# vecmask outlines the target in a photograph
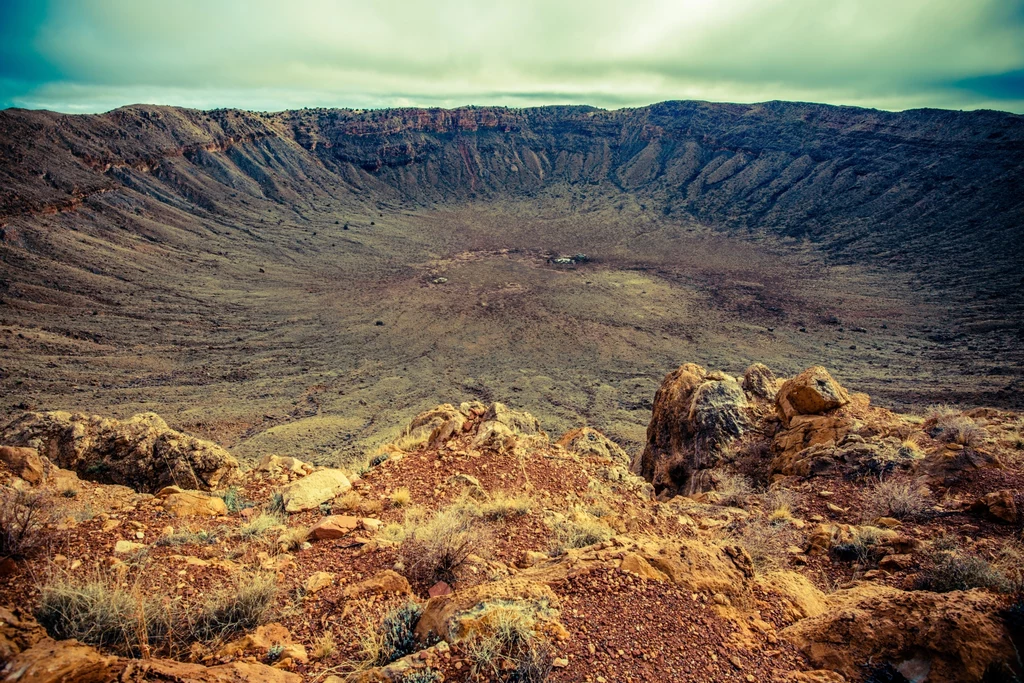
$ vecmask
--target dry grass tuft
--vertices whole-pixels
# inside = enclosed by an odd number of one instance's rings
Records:
[[[463,643],[471,662],[473,674],[486,680],[507,683],[541,683],[547,679],[552,669],[552,651],[546,640],[538,635],[535,610],[531,604],[516,602],[486,603],[476,610],[480,615],[480,621],[488,625],[487,631],[477,631]]]
[[[399,550],[399,557],[405,566],[408,577],[414,580],[430,583],[442,580],[452,584],[457,578],[457,571],[466,561],[469,555],[479,552],[486,542],[487,534],[478,527],[476,517],[464,507],[453,506],[438,511],[426,520],[420,510],[411,510],[406,516],[403,532],[394,536],[403,536]]]
[[[753,493],[753,487],[750,479],[744,475],[727,472],[720,472],[715,475],[715,490],[719,496],[719,504],[730,507],[745,508],[750,497]]]
[[[478,514],[488,521],[494,522],[528,515],[531,511],[533,504],[532,498],[525,496],[511,496],[501,493],[495,495],[489,500],[480,504],[478,508]]]
[[[276,577],[268,573],[248,573],[238,575],[231,585],[217,590],[195,609],[188,611],[180,621],[190,639],[202,641],[221,640],[254,629],[267,621],[277,592]]]
[[[614,530],[598,518],[586,511],[577,508],[567,516],[560,516],[555,518],[551,525],[553,533],[552,544],[552,551],[556,554],[563,554],[569,550],[586,547],[609,540],[614,534]]]
[[[316,637],[313,643],[312,656],[317,659],[324,659],[329,657],[337,652],[337,644],[332,631],[326,630]]]
[[[361,660],[357,668],[366,668],[386,665],[400,658],[416,651],[415,629],[423,610],[418,603],[410,601],[387,612],[377,628],[368,623],[359,633]]]
[[[392,492],[390,496],[390,502],[393,507],[404,507],[409,505],[412,499],[410,490],[406,487],[401,487]]]
[[[864,516],[868,521],[882,517],[891,517],[903,520],[920,516],[927,509],[929,492],[926,488],[905,479],[892,478],[881,480],[866,492],[864,499]]]
[[[248,540],[262,536],[272,529],[285,524],[285,520],[280,514],[262,513],[237,529],[236,533],[238,537]]]

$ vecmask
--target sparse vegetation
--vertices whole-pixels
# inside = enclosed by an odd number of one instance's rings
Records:
[[[255,628],[266,621],[277,593],[275,577],[267,573],[245,573],[237,576],[232,584],[214,592],[196,609],[186,612],[182,621],[192,640],[207,641],[226,638]]]
[[[204,545],[216,543],[220,538],[216,530],[186,530],[163,536],[156,541],[155,546]]]
[[[486,603],[475,610],[480,616],[480,621],[487,623],[487,628],[472,634],[464,644],[472,664],[472,672],[486,680],[510,683],[540,683],[547,680],[552,668],[552,654],[548,643],[537,634],[534,607],[528,603],[504,602]]]
[[[24,558],[43,545],[44,540],[42,529],[50,520],[50,504],[45,494],[30,492],[4,487],[0,493],[0,558]]]
[[[602,521],[588,512],[578,509],[573,511],[567,516],[557,517],[551,524],[553,533],[552,544],[552,549],[555,554],[564,554],[567,550],[585,547],[608,540],[614,535],[614,531]]]
[[[137,586],[123,588],[114,576],[102,574],[94,574],[82,579],[54,574],[40,589],[39,603],[34,616],[52,638],[59,640],[71,638],[127,656],[137,656],[152,646],[168,639],[172,629],[172,615],[164,610],[154,596],[144,596]]]
[[[789,490],[782,488],[774,488],[766,494],[764,499],[766,507],[768,511],[768,522],[774,525],[782,524],[790,521],[793,517],[793,510],[795,503],[794,496]]]
[[[262,513],[239,527],[236,533],[238,537],[248,540],[261,536],[274,528],[284,524],[284,518],[277,514],[266,513]]]
[[[464,508],[452,506],[436,512],[426,520],[419,511],[411,511],[406,517],[404,538],[399,549],[399,556],[406,568],[407,575],[414,580],[431,583],[442,580],[452,584],[457,578],[457,571],[466,561],[469,555],[480,551],[487,535],[479,527],[475,517]]]
[[[749,478],[743,475],[726,472],[720,472],[715,475],[715,490],[719,496],[719,503],[726,506],[742,508],[746,506],[748,499],[753,493],[753,487]]]
[[[967,448],[976,448],[984,442],[988,435],[985,429],[976,423],[974,419],[944,407],[929,412],[929,419],[934,421],[928,434],[934,438],[945,443],[952,443],[959,444]]]
[[[930,553],[926,555],[924,570],[916,583],[918,588],[938,592],[946,592],[979,588],[1000,592],[1009,592],[1013,587],[1012,582],[996,567],[982,556],[965,550],[954,539],[942,538],[934,542]]]
[[[893,477],[879,481],[866,492],[864,498],[864,511],[865,519],[871,520],[881,517],[890,517],[903,520],[919,516],[924,512],[928,505],[928,496],[927,489],[907,479],[902,479]]]
[[[377,627],[369,625],[360,632],[359,638],[364,666],[383,666],[416,651],[415,629],[423,610],[418,603],[410,601],[387,612]]]
[[[288,527],[278,536],[277,543],[283,552],[288,552],[298,549],[308,540],[310,532],[310,528],[306,526]]]
[[[731,538],[746,550],[750,557],[755,570],[760,573],[765,573],[786,567],[787,552],[786,548],[797,539],[793,530],[780,526],[775,526],[768,523],[759,518],[752,518],[731,534]]]
[[[232,486],[225,491],[221,496],[230,514],[236,514],[244,509],[254,507],[255,503],[245,498],[236,486]]]
[[[528,515],[532,507],[532,500],[526,496],[511,496],[501,493],[478,505],[478,514],[486,520],[491,522]]]
[[[312,656],[317,659],[324,659],[331,656],[337,652],[337,644],[333,632],[329,630],[325,630],[313,641]]]
[[[879,547],[883,542],[895,536],[894,532],[870,526],[856,527],[850,539],[835,545],[831,550],[832,555],[841,561],[856,562],[865,565],[875,565],[883,553]]]
[[[390,498],[390,502],[393,507],[406,507],[411,501],[411,491],[406,487],[400,487],[391,493]]]

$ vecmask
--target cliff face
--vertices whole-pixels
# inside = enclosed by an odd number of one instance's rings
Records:
[[[835,252],[919,261],[922,255],[994,258],[1009,266],[1022,258],[1024,207],[1019,197],[1024,181],[1024,118],[1003,113],[924,110],[895,113],[820,105],[781,103],[746,105],[670,102],[632,110],[606,111],[583,107],[551,107],[532,109],[473,108],[452,110],[301,110],[269,115],[226,110],[207,112],[160,107],[130,107],[95,116],[63,116],[47,112],[7,111],[0,114],[0,216],[72,206],[88,195],[131,184],[130,171],[161,175],[175,157],[185,158],[198,174],[218,181],[206,193],[170,173],[165,180],[194,203],[209,210],[226,199],[217,192],[241,190],[287,202],[303,195],[360,189],[420,202],[437,203],[511,195],[531,195],[560,186],[602,185],[635,194],[668,215],[689,215],[712,225],[811,238]]]

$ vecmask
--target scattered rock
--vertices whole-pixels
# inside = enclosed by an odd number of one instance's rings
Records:
[[[115,543],[114,554],[128,554],[136,552],[147,547],[145,544],[124,540],[119,540]]]
[[[292,513],[316,508],[320,505],[351,489],[351,484],[343,471],[336,469],[324,469],[312,473],[282,488],[280,492],[284,503],[285,511]]]
[[[303,585],[304,589],[307,594],[314,594],[327,587],[333,584],[335,577],[334,573],[323,571],[317,571],[307,578]]]
[[[771,402],[775,402],[778,385],[778,380],[774,373],[765,365],[761,363],[754,363],[745,370],[741,387],[749,394],[755,397]]]
[[[344,596],[352,598],[367,594],[380,593],[389,593],[407,594],[411,593],[411,586],[405,577],[392,570],[383,570],[372,577],[356,584],[344,588]]]
[[[972,506],[971,510],[986,512],[994,518],[1007,523],[1016,524],[1020,519],[1018,508],[1013,491],[1007,490],[1002,490],[989,493],[978,499]]]
[[[314,540],[329,540],[341,538],[359,528],[361,523],[359,518],[347,515],[332,515],[321,518],[310,530],[310,537]]]
[[[210,516],[215,517],[229,514],[225,500],[219,497],[196,491],[181,491],[157,496],[162,499],[162,507],[170,514],[177,517],[194,516]]]

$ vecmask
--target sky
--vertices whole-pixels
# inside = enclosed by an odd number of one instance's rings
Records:
[[[586,104],[604,108],[629,107],[676,99],[746,102],[777,100],[811,101],[899,110],[911,108],[994,109],[1024,113],[1024,0],[477,0],[0,0],[0,109],[14,106],[72,112],[97,112],[135,103],[273,110],[307,107],[367,108],[417,106]]]

